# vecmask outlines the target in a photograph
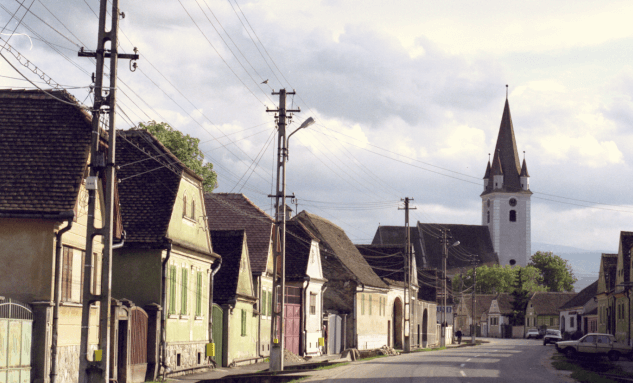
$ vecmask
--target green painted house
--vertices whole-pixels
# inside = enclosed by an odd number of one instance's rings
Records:
[[[183,164],[151,134],[143,130],[119,131],[117,139],[117,158],[121,215],[127,236],[124,246],[114,252],[113,263],[112,295],[118,299],[128,299],[149,318],[147,337],[148,370],[153,373],[147,375],[150,379],[158,373],[178,375],[212,367],[212,362],[206,355],[206,345],[212,342],[211,307],[213,276],[221,257],[213,251],[206,218],[201,178]]]
[[[242,230],[212,230],[211,235],[214,246],[214,250],[221,254],[224,263],[215,278],[215,290],[213,300],[215,309],[214,324],[217,335],[222,333],[222,347],[216,347],[216,362],[225,367],[252,363],[258,360],[258,323],[257,300],[254,293],[246,232]],[[222,321],[218,323],[220,316]]]

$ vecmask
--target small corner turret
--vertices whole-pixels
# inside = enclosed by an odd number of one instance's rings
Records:
[[[525,191],[529,190],[529,177],[530,177],[528,172],[525,158],[524,157],[523,161],[520,175],[521,189]]]

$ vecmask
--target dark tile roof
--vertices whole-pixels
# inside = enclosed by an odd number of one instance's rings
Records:
[[[488,312],[490,308],[492,302],[498,294],[476,294],[476,305],[475,310],[476,314],[475,317],[480,319],[484,312]],[[472,294],[468,294],[463,296],[464,303],[464,307],[465,307],[469,316],[472,312]]]
[[[465,255],[477,254],[477,265],[490,265],[498,264],[498,258],[494,250],[488,227],[483,225],[432,224],[419,223],[411,228],[411,239],[418,268],[442,268],[442,246],[439,240],[442,229],[446,228],[451,230],[453,241],[460,240],[460,245],[456,248],[449,248],[447,263],[447,270],[453,270],[472,267],[472,263]],[[405,226],[379,226],[371,244],[392,244],[396,245],[403,244],[405,240]]]
[[[501,191],[531,193],[528,191],[522,191],[520,180],[520,176],[522,168],[519,158],[513,127],[509,104],[508,100],[506,99],[501,121],[496,145],[492,162],[492,175],[500,174],[504,174],[504,185]],[[488,186],[482,195],[492,192],[494,189],[494,182],[489,182]]]
[[[0,90],[0,213],[59,213],[73,210],[78,194],[88,159],[91,137],[91,117],[79,105],[72,95],[62,90],[47,90],[50,94],[73,105],[68,104],[55,99],[38,90]]]
[[[205,201],[208,223],[210,230],[246,230],[251,266],[251,271],[255,274],[260,274],[266,272],[266,264],[272,236],[271,238],[274,220],[270,216],[257,206],[244,195],[239,193],[205,193]]]
[[[559,308],[560,310],[564,310],[576,307],[584,306],[588,302],[593,299],[593,298],[597,293],[598,279],[594,282],[586,287]]]
[[[499,310],[502,315],[508,315],[512,313],[513,309],[513,300],[514,300],[512,295],[508,293],[499,293],[496,297],[497,302],[499,307]]]
[[[535,315],[559,315],[559,308],[566,303],[576,295],[576,293],[568,292],[535,292],[528,303],[533,305]]]
[[[320,241],[321,255],[322,258],[335,256],[347,271],[355,276],[358,281],[364,285],[382,288],[388,287],[375,273],[343,230],[331,222],[319,216],[302,211],[292,219],[301,221]],[[324,275],[327,280],[340,280],[344,274],[338,272],[334,273],[328,267],[324,267]]]
[[[244,236],[246,235],[244,230],[210,230],[214,251],[222,256],[222,264],[220,269],[214,278],[213,295],[213,301],[218,304],[227,303],[236,298],[240,267],[242,257]]]
[[[356,245],[357,248],[376,274],[384,280],[388,284],[400,287],[404,287],[404,279],[405,275],[404,270],[404,256],[406,249],[404,245]]]
[[[183,172],[186,168],[181,162],[150,133],[144,130],[118,131],[117,150],[117,163],[120,168],[117,173],[119,180],[119,190],[123,222],[127,235],[126,243],[161,243],[165,240]]]

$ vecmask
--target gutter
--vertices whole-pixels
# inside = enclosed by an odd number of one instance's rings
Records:
[[[214,278],[217,273],[220,269],[222,264],[222,258],[217,258],[212,267],[211,270],[209,289],[209,296],[208,323],[208,338],[210,343],[214,343],[213,332],[213,294]],[[214,365],[214,369],[218,367],[215,361],[209,357],[209,361]]]
[[[62,271],[62,235],[67,232],[72,228],[74,216],[74,211],[70,211],[57,216],[66,216],[67,226],[59,230],[56,234],[55,265],[54,303],[53,313],[52,330],[51,359],[50,382],[55,383],[57,382],[57,375],[58,365],[57,361],[58,353],[59,316],[61,297]]]
[[[172,248],[172,243],[165,244],[165,250],[167,250],[166,258],[162,263],[162,274],[161,279],[162,297],[161,297],[163,308],[161,317],[160,344],[161,353],[160,358],[160,364],[163,368],[163,380],[164,382],[165,375],[171,371],[166,363],[166,327],[167,305],[167,295],[166,288],[167,273],[168,263],[170,259]]]

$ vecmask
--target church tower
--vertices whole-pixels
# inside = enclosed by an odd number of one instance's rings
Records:
[[[531,205],[530,200],[532,193],[529,187],[529,175],[525,159],[521,165],[518,154],[507,95],[492,163],[488,161],[484,178],[484,190],[481,195],[482,201],[482,225],[488,226],[495,251],[498,255],[501,266],[516,264],[522,266],[526,266],[531,255]]]

